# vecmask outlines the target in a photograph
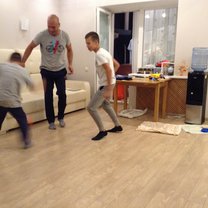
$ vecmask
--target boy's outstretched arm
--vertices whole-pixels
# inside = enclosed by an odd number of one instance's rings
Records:
[[[117,72],[118,68],[119,70],[120,64],[116,59],[113,59],[114,71]]]

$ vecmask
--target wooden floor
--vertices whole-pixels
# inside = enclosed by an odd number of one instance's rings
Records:
[[[9,132],[5,135],[0,136],[0,208],[208,208],[208,135],[193,135],[183,132],[178,136],[136,131],[136,127],[144,120],[151,120],[151,113],[136,119],[120,119],[124,128],[122,133],[110,134],[103,140],[96,142],[89,139],[97,134],[97,130],[93,121],[85,109],[66,115],[66,129],[59,128],[55,131],[49,130],[46,121],[32,125],[32,136],[34,145],[31,149],[25,150],[20,149],[18,129]],[[184,119],[172,118],[159,120],[168,123],[182,124]],[[102,113],[107,128],[112,127],[112,123],[103,111]]]

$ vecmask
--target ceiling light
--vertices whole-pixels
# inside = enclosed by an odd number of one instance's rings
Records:
[[[166,13],[162,13],[162,17],[165,18],[166,17]]]
[[[147,13],[145,16],[146,19],[149,19],[150,17],[149,13],[148,15]]]

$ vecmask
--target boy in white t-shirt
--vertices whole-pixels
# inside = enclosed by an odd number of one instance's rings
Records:
[[[90,114],[94,120],[97,126],[98,126],[99,132],[96,136],[91,139],[94,140],[99,140],[106,136],[107,136],[107,132],[120,132],[123,130],[114,110],[111,105],[109,100],[112,95],[114,86],[116,82],[115,73],[118,69],[120,65],[119,64],[115,59],[113,59],[109,52],[104,49],[100,47],[99,38],[98,34],[95,32],[89,32],[85,37],[87,47],[89,51],[94,51],[95,53],[95,61],[96,69],[99,79],[99,88],[91,100],[87,108]],[[102,107],[108,114],[114,123],[115,127],[111,129],[106,131],[104,127],[100,116],[98,112],[98,107]]]

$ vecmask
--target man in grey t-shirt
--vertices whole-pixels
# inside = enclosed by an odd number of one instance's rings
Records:
[[[0,129],[8,111],[15,119],[16,119],[20,127],[23,136],[22,137],[24,144],[24,148],[27,148],[31,146],[31,141],[29,137],[27,120],[26,115],[21,106],[21,98],[20,94],[21,86],[24,84],[28,85],[31,88],[33,88],[33,84],[26,70],[20,66],[21,60],[21,56],[20,54],[15,52],[11,55],[10,59],[10,63],[8,63],[0,64]]]
[[[73,53],[70,40],[68,34],[60,29],[59,18],[55,15],[50,15],[48,18],[48,29],[43,31],[36,35],[36,36],[26,49],[22,59],[23,65],[26,61],[30,55],[33,49],[38,45],[40,45],[41,57],[41,64],[40,68],[44,86],[45,96],[45,104],[46,116],[49,123],[49,129],[56,130],[55,121],[55,116],[53,102],[53,92],[54,84],[56,85],[58,98],[58,118],[60,127],[64,127],[65,123],[63,119],[64,117],[64,113],[66,105],[66,93],[65,78],[67,73],[73,73],[72,63]],[[65,52],[67,52],[67,60],[65,57]]]

